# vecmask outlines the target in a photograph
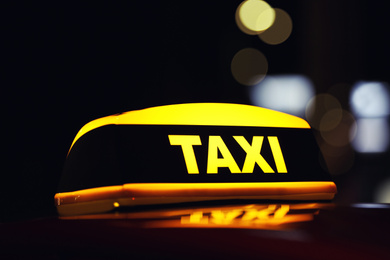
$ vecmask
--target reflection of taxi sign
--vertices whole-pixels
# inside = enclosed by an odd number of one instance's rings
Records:
[[[174,208],[167,208],[163,209],[159,208],[145,211],[133,211],[102,214],[67,216],[61,216],[61,219],[69,220],[76,219],[126,219],[135,221],[143,227],[150,228],[226,228],[282,230],[292,230],[297,228],[299,223],[309,222],[313,220],[315,215],[319,214],[321,210],[331,209],[335,206],[331,203],[319,203],[315,202],[313,203],[253,204],[240,204],[228,205],[198,206]],[[130,224],[126,221],[126,225]]]
[[[336,192],[336,187],[319,161],[319,150],[307,122],[300,118],[267,109],[246,105],[211,103],[198,103],[161,106],[109,116],[95,120],[85,125],[76,136],[69,151],[58,193],[55,198],[59,214],[66,215],[106,212],[116,207],[138,205],[229,199],[305,200],[331,200]]]

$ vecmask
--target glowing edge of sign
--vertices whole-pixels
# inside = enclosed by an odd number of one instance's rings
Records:
[[[70,215],[87,214],[110,211],[119,206],[131,206],[157,204],[164,204],[186,202],[214,200],[239,199],[283,200],[331,200],[337,192],[336,185],[330,181],[319,181],[317,182],[278,182],[256,183],[141,183],[102,187],[88,189],[70,192],[58,193],[55,196],[55,200],[58,211],[60,215]]]
[[[298,128],[310,128],[310,126],[304,119],[277,111],[249,105],[222,103],[189,103],[185,104],[178,104],[161,106],[126,112],[125,113],[108,116],[94,120],[83,126],[77,134],[71,146],[70,150],[76,141],[83,135],[92,130],[105,125],[193,125],[216,126],[238,126],[261,127]]]

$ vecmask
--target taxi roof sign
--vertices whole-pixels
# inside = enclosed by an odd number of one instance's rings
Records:
[[[265,127],[302,128],[310,128],[310,125],[304,120],[298,117],[264,108],[249,105],[222,103],[189,103],[185,104],[178,104],[154,107],[140,110],[131,111],[119,114],[108,116],[91,121],[81,128],[73,141],[72,145],[84,134],[96,128],[106,125],[198,125],[221,126],[242,126]]]
[[[336,192],[336,187],[329,175],[321,166],[319,160],[319,150],[308,123],[303,119],[280,112],[248,105],[213,103],[193,103],[162,106],[127,112],[94,120],[84,126],[76,136],[68,154],[58,192],[55,196],[57,208],[61,215],[69,215],[105,212],[121,206],[229,199],[326,200],[332,199]]]

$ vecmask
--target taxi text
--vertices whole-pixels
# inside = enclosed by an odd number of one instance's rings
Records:
[[[240,169],[231,153],[223,140],[221,136],[213,135],[209,137],[207,163],[207,174],[217,174],[220,167],[228,167],[231,173],[253,173],[256,163],[264,173],[276,173],[260,153],[264,139],[264,136],[253,136],[251,145],[243,136],[233,136],[234,139],[245,152],[246,154],[245,160],[242,169]],[[181,146],[188,174],[199,174],[198,165],[193,146],[202,146],[200,135],[168,135],[171,146]],[[287,169],[282,151],[277,136],[269,136],[267,137],[275,163],[276,169],[278,173],[287,173]],[[220,159],[218,155],[218,151],[222,156]]]

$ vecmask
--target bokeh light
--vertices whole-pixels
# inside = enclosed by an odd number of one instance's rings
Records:
[[[357,129],[356,136],[352,143],[354,148],[357,152],[364,153],[381,153],[387,151],[389,144],[389,124],[386,118],[361,118],[357,120]]]
[[[388,117],[390,113],[390,95],[387,83],[377,82],[371,82],[359,81],[353,87],[350,96],[351,109],[357,118],[357,130],[356,137],[352,144],[355,150],[360,153],[381,153],[387,151],[389,146],[389,126]]]
[[[322,117],[320,125],[321,149],[323,153],[329,169],[329,172],[334,175],[345,173],[353,167],[355,155],[350,145],[351,138],[353,138],[356,127],[356,123],[352,114],[345,110],[333,109],[328,112]]]
[[[236,81],[243,85],[250,86],[256,85],[263,80],[267,73],[268,69],[268,62],[265,56],[259,51],[253,48],[245,48],[236,53],[232,60],[231,65],[231,70],[232,74]]]
[[[311,99],[308,103],[305,112],[307,120],[312,127],[318,130],[321,130],[321,126],[325,128],[322,130],[329,130],[330,125],[334,124],[334,119],[330,122],[325,121],[330,117],[324,117],[328,112],[332,111],[332,116],[340,119],[342,116],[342,108],[340,102],[336,98],[331,95],[327,94],[318,94]]]
[[[266,30],[274,23],[275,17],[275,11],[267,2],[260,0],[246,0],[241,3],[238,7],[236,11],[236,22],[238,27],[245,33],[251,35],[255,35],[260,33]]]
[[[250,89],[250,95],[251,103],[257,106],[268,108],[302,117],[304,117],[306,105],[314,95],[314,87],[311,81],[307,77],[300,75],[279,75],[275,76],[268,76],[260,83]]]
[[[358,117],[379,117],[388,116],[390,113],[390,96],[387,84],[380,82],[357,82],[353,87],[350,98],[351,106],[353,113]]]
[[[342,118],[342,111],[339,109],[334,109],[325,113],[320,120],[319,127],[320,130],[323,131],[329,131],[337,127],[339,124]]]
[[[317,130],[316,135],[330,173],[334,175],[346,173],[354,165],[355,155],[351,145],[351,139],[355,136],[356,130],[356,122],[354,116],[349,112],[343,109],[338,99],[330,94],[319,94],[310,100],[306,109],[306,116],[309,123],[313,128]]]
[[[268,44],[275,45],[280,44],[287,40],[291,34],[293,26],[293,23],[291,18],[288,13],[281,9],[277,8],[275,8],[275,20],[273,24],[266,31],[262,32],[259,36],[261,40]]]
[[[326,123],[327,127],[325,128],[320,128],[320,133],[322,138],[329,144],[336,147],[339,147],[348,145],[355,135],[356,131],[356,123],[354,118],[352,114],[347,111],[343,110],[342,109],[340,113],[338,110],[332,110],[323,116],[320,126],[322,126],[322,122],[325,120],[329,121]],[[333,114],[335,119],[334,121],[332,118]],[[330,125],[333,128],[329,128]]]

